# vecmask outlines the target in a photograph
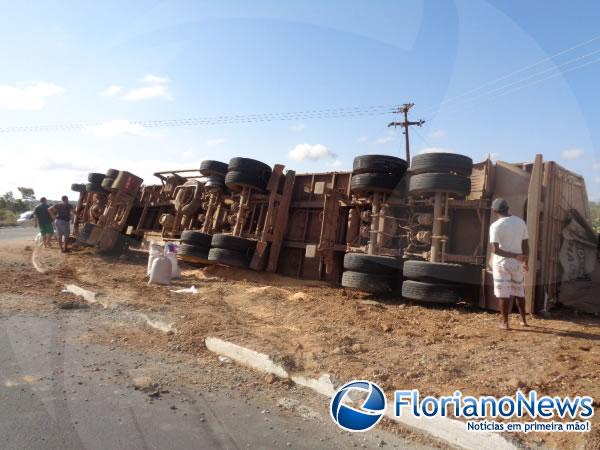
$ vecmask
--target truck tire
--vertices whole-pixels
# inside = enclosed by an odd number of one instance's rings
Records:
[[[187,244],[183,243],[185,244],[181,244],[178,250],[178,255],[184,256],[188,256],[201,259],[208,260],[209,249],[201,247],[194,245]]]
[[[351,176],[351,193],[366,193],[375,192],[388,193],[397,192],[399,193],[403,191],[403,185],[401,176],[382,173],[362,173]]]
[[[96,193],[102,193],[106,194],[107,192],[100,184],[92,183],[91,182],[86,184],[86,190],[87,192]]]
[[[270,166],[260,161],[248,158],[238,157],[230,159],[228,166],[228,171],[245,171],[256,172],[262,174],[267,174],[267,179],[271,174],[272,170]]]
[[[183,244],[188,245],[204,248],[208,250],[211,245],[212,235],[205,233],[190,230],[186,230],[181,233],[181,237],[180,239]]]
[[[105,177],[105,175],[101,173],[89,173],[88,176],[88,182],[91,183],[95,184],[100,185]]]
[[[269,179],[264,172],[250,171],[230,171],[227,172],[224,182],[227,187],[234,191],[240,191],[245,187],[246,187],[260,191],[265,191]]]
[[[407,169],[408,165],[406,161],[397,157],[385,155],[362,155],[354,158],[353,165],[353,174],[370,173],[386,173],[395,175],[399,177],[403,176]]]
[[[343,265],[345,271],[346,270],[356,272],[380,274],[399,275],[402,271],[403,261],[394,257],[370,255],[358,253],[345,253]]]
[[[454,304],[463,299],[460,287],[452,284],[443,284],[423,282],[421,281],[405,280],[402,285],[402,296],[405,298],[421,302],[443,304]]]
[[[72,184],[71,186],[71,190],[77,192],[82,193],[86,192],[86,186],[85,184],[81,184],[77,183],[79,184]]]
[[[238,252],[249,255],[253,253],[256,247],[256,241],[254,240],[239,237],[223,234],[214,234],[210,244],[211,248],[217,248],[226,249]]]
[[[112,188],[112,184],[113,186],[114,179],[107,177],[105,177],[102,181],[101,185],[104,190],[110,191]]]
[[[204,186],[207,188],[221,188],[221,189],[225,187],[223,176],[215,175],[212,175],[204,177]]]
[[[378,294],[391,294],[394,290],[394,280],[392,276],[385,274],[378,274],[364,273],[352,271],[344,271],[342,275],[342,286],[361,290],[367,292]]]
[[[411,176],[409,182],[409,195],[419,195],[438,192],[449,193],[464,197],[470,193],[471,186],[470,179],[464,176],[445,173],[424,173]]]
[[[431,172],[436,173],[453,173],[467,177],[471,175],[473,162],[470,157],[458,154],[448,153],[426,153],[413,156],[410,171],[414,174],[427,173]]]
[[[481,276],[481,270],[479,266],[444,263],[435,263],[427,261],[413,260],[405,261],[403,272],[404,277],[411,280],[415,280],[432,281],[448,283],[456,283],[474,285],[480,284]]]
[[[221,178],[225,176],[228,170],[228,164],[223,162],[212,160],[203,160],[200,165],[200,173],[205,176],[220,176]]]
[[[114,169],[108,169],[106,173],[105,177],[114,179],[118,176],[119,172],[118,170]]]
[[[208,260],[212,262],[224,265],[235,267],[244,268],[248,268],[250,263],[250,258],[244,254],[233,250],[220,248],[211,248],[208,254]]]

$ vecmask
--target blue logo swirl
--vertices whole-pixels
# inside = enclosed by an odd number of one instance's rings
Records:
[[[339,388],[331,400],[330,409],[331,416],[334,422],[341,428],[347,431],[356,432],[362,432],[367,431],[375,426],[382,418],[386,408],[386,399],[382,389],[377,384],[364,380],[353,380]],[[361,393],[361,397],[366,397],[358,409],[343,402],[348,399],[348,395],[352,399],[352,393]]]

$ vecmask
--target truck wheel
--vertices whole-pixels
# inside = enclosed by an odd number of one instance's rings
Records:
[[[105,175],[101,173],[89,173],[88,176],[88,182],[95,184],[100,185],[105,177]]]
[[[186,245],[190,245],[207,249],[210,249],[212,236],[209,234],[190,230],[186,230],[181,233],[181,242]]]
[[[100,184],[92,183],[91,182],[86,184],[86,190],[87,192],[98,193],[102,193],[106,194],[107,192]]]
[[[445,304],[455,304],[463,298],[460,287],[452,284],[437,284],[419,281],[405,280],[402,285],[402,296],[412,300],[430,303]]]
[[[234,267],[248,268],[250,263],[250,258],[244,254],[233,250],[220,248],[211,248],[208,254],[208,260],[216,263]]]
[[[104,190],[110,191],[112,188],[112,184],[113,186],[114,179],[107,177],[105,177],[102,181],[101,185]]]
[[[118,176],[119,172],[118,170],[114,169],[108,169],[105,176],[107,178],[112,178],[113,180]]]
[[[344,256],[344,269],[350,271],[366,273],[382,274],[399,275],[402,270],[403,264],[403,260],[392,257],[369,255],[358,253],[346,253]]]
[[[256,247],[256,241],[254,240],[239,237],[223,234],[214,234],[210,244],[211,248],[217,248],[226,249],[238,252],[249,255],[253,253]]]
[[[385,274],[378,274],[364,273],[352,271],[344,271],[342,275],[342,286],[361,290],[367,292],[378,294],[391,294],[394,290],[394,281],[392,276]]]
[[[201,181],[203,181],[206,188],[224,188],[225,186],[223,176],[217,175],[211,175],[203,178]]]
[[[353,174],[370,173],[386,173],[395,175],[399,177],[403,176],[407,169],[408,165],[405,160],[393,156],[383,155],[362,155],[354,158],[353,165]]]
[[[270,166],[260,161],[248,158],[238,157],[230,159],[228,166],[228,171],[245,171],[256,172],[262,174],[267,174],[266,179],[271,175],[272,170]]]
[[[464,176],[445,173],[421,173],[423,174],[411,175],[409,182],[409,195],[419,195],[438,192],[449,193],[464,197],[470,193],[471,186],[470,179]]]
[[[470,157],[458,154],[448,153],[426,153],[413,156],[410,170],[413,174],[417,174],[429,172],[440,173],[453,173],[467,177],[471,175],[473,162]]]
[[[186,256],[207,260],[208,260],[208,256],[209,250],[208,248],[203,248],[195,245],[185,244],[185,243],[180,245],[179,249],[177,254],[185,257]]]
[[[481,270],[478,266],[444,263],[435,263],[427,261],[413,260],[405,261],[403,273],[405,278],[412,280],[436,281],[466,284],[480,284],[481,276]]]
[[[71,190],[77,192],[82,193],[86,192],[86,185],[84,184],[72,184],[71,186]]]
[[[228,164],[219,161],[211,160],[203,160],[200,165],[200,173],[205,176],[217,176],[224,177],[228,170]]]
[[[351,193],[368,193],[372,192],[391,193],[395,191],[399,193],[403,191],[403,184],[401,176],[382,173],[362,173],[351,176]]]
[[[251,171],[235,171],[229,170],[225,177],[225,185],[233,191],[240,191],[245,187],[251,188],[256,190],[263,191],[266,189],[270,174],[267,176],[265,172]]]

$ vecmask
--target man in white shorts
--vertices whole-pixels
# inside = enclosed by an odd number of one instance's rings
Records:
[[[511,298],[515,297],[522,321],[520,325],[527,326],[525,307],[524,272],[528,270],[527,262],[529,253],[527,224],[520,218],[509,214],[508,202],[501,198],[496,198],[492,204],[492,210],[497,218],[490,228],[490,243],[494,246],[492,263],[494,286],[494,294],[499,299],[502,318],[502,323],[500,327],[506,330],[510,329],[508,317],[513,305]]]

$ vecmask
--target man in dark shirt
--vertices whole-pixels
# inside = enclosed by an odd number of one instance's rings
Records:
[[[73,212],[73,207],[69,203],[67,195],[61,198],[62,202],[53,206],[48,211],[55,216],[55,224],[58,241],[62,252],[68,252],[68,239],[70,235],[70,223]]]
[[[39,226],[40,232],[42,236],[43,242],[44,247],[50,247],[50,241],[54,233],[54,229],[52,223],[52,218],[49,212],[49,207],[47,203],[47,199],[44,197],[40,198],[40,203],[34,210],[34,221],[37,222],[37,226]]]

